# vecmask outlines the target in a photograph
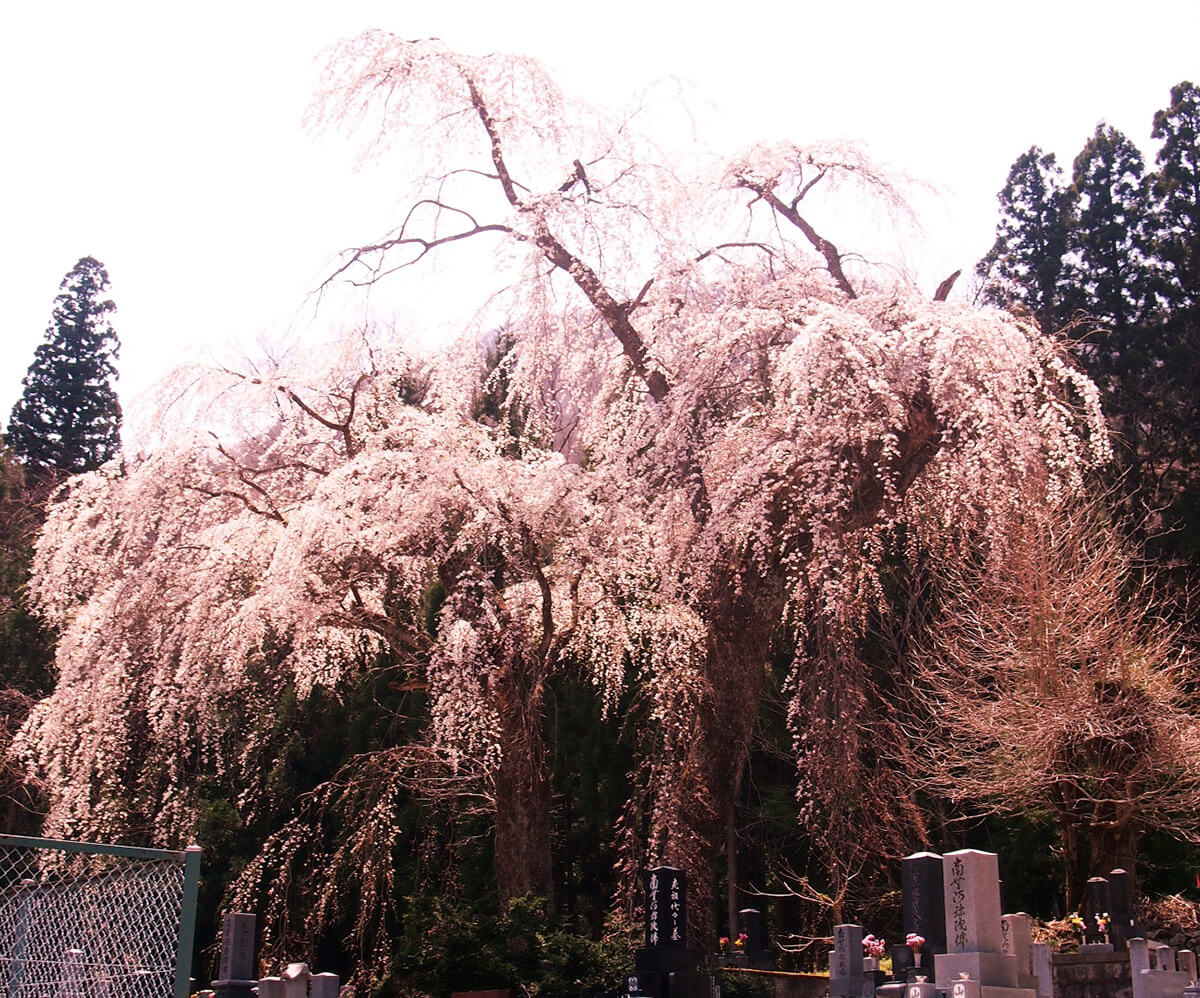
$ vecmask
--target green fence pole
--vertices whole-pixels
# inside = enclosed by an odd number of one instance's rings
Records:
[[[174,998],[188,998],[191,966],[192,962],[201,860],[201,849],[197,846],[188,846],[184,854],[184,884],[178,943],[176,953],[176,968]]]

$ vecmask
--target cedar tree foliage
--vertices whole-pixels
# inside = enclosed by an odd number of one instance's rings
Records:
[[[1107,474],[1121,513],[1149,557],[1170,575],[1178,600],[1200,580],[1200,518],[1200,445],[1197,383],[1200,378],[1200,107],[1200,89],[1186,80],[1170,90],[1170,105],[1154,114],[1151,136],[1161,142],[1153,171],[1147,174],[1138,148],[1117,130],[1101,122],[1075,159],[1068,184],[1050,156],[1034,148],[1018,157],[999,196],[1001,213],[995,246],[977,267],[985,300],[1031,314],[1046,330],[1066,328],[1079,363],[1099,388],[1116,456]]]
[[[62,281],[50,325],[23,382],[23,393],[13,409],[8,426],[8,443],[34,476],[55,478],[95,469],[115,455],[120,446],[121,411],[113,384],[119,344],[110,319],[116,305],[106,297],[110,280],[103,265],[90,256],[80,259]]]

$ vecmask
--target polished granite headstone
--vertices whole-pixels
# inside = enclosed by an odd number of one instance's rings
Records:
[[[635,953],[635,973],[627,980],[627,993],[647,995],[651,998],[680,998],[672,993],[672,980],[678,975],[693,975],[700,962],[700,953],[686,946],[687,932],[686,904],[687,894],[686,876],[682,870],[666,865],[647,870],[645,877],[645,946]],[[686,990],[690,996],[700,985],[685,976],[675,981],[675,991]],[[711,983],[711,975],[700,975],[706,977]]]
[[[934,955],[946,952],[946,926],[942,855],[930,852],[918,852],[902,859],[902,888],[903,892],[902,929],[905,936],[913,932],[926,940],[921,950],[920,973],[935,980]],[[893,967],[898,954],[905,972],[912,968],[912,977],[917,971],[911,951],[906,954],[893,950]]]
[[[1123,869],[1114,869],[1108,876],[1110,900],[1110,915],[1109,936],[1114,945],[1120,948],[1127,944],[1129,939],[1141,934],[1133,911],[1133,887],[1131,875]]]
[[[767,970],[774,969],[774,960],[766,942],[765,919],[762,910],[751,908],[739,910],[737,932],[746,936],[743,950],[746,960],[746,965],[752,969]]]

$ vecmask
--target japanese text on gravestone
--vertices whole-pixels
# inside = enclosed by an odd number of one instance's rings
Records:
[[[649,916],[650,932],[649,943],[652,947],[658,945],[658,921],[659,917],[658,904],[658,874],[652,873],[650,877],[649,903],[650,907]]]
[[[957,857],[953,860],[951,881],[952,889],[952,914],[955,933],[955,944],[960,951],[965,950],[968,942],[965,911],[964,868],[961,858]]]
[[[677,877],[672,878],[670,893],[670,903],[672,923],[672,931],[671,936],[672,940],[677,942],[681,940],[680,931],[680,916],[681,912],[679,882]]]

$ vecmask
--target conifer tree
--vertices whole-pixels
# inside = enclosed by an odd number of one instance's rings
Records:
[[[1200,88],[1186,81],[1171,90],[1171,104],[1155,115],[1152,136],[1161,141],[1156,172],[1147,177],[1139,150],[1119,131],[1101,123],[1074,161],[1070,188],[1064,188],[1050,157],[1034,147],[1015,161],[1000,199],[1003,211],[994,247],[977,267],[987,302],[1034,315],[1044,327],[1069,323],[1078,360],[1101,389],[1116,451],[1111,481],[1120,510],[1129,517],[1147,554],[1161,567],[1179,576],[1179,592],[1192,589],[1200,550],[1200,408],[1194,388],[1200,378]]]
[[[1158,172],[1151,178],[1156,210],[1156,252],[1167,267],[1165,294],[1172,310],[1185,310],[1194,324],[1200,309],[1200,87],[1186,81],[1171,89],[1171,105],[1155,114],[1152,137],[1164,142],[1157,155]]]
[[[1154,252],[1162,267],[1160,291],[1163,306],[1157,324],[1161,363],[1163,434],[1172,448],[1160,475],[1165,532],[1170,536],[1174,565],[1189,564],[1191,586],[1200,567],[1200,404],[1195,387],[1200,383],[1200,87],[1185,80],[1171,90],[1171,105],[1155,114],[1152,135],[1163,143],[1157,155],[1157,171],[1150,180],[1154,204]]]
[[[1069,200],[1062,173],[1053,153],[1044,153],[1035,145],[1014,161],[1005,185],[997,197],[1002,210],[996,240],[988,254],[977,264],[976,273],[983,283],[982,296],[987,303],[1012,310],[1028,312],[1047,332],[1063,326],[1069,318],[1065,294],[1064,258],[1067,247]]]
[[[1078,308],[1102,322],[1116,340],[1109,346],[1097,346],[1095,354],[1108,355],[1107,364],[1119,364],[1119,356],[1126,352],[1122,339],[1145,318],[1153,301],[1151,268],[1149,264],[1148,189],[1141,152],[1122,132],[1102,122],[1074,161],[1070,196],[1075,206],[1069,237],[1069,248],[1077,259],[1078,272],[1074,282]],[[1089,366],[1097,368],[1091,374],[1105,373],[1106,363],[1097,356]]]
[[[61,282],[50,325],[23,382],[23,394],[11,413],[7,441],[34,478],[51,478],[91,470],[113,457],[119,448],[121,412],[113,382],[119,344],[110,319],[116,305],[106,296],[110,279],[102,264],[90,256],[80,259]]]

